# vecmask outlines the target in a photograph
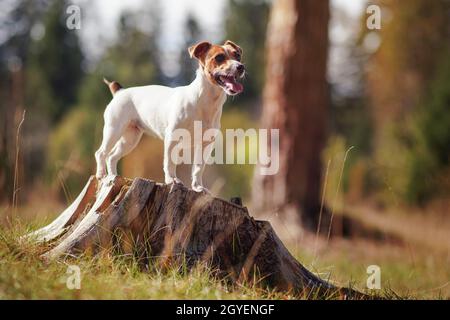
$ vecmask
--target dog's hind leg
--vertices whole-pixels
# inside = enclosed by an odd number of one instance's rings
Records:
[[[106,159],[108,154],[109,154],[114,146],[118,141],[121,137],[124,128],[119,128],[120,130],[106,123],[103,129],[103,138],[102,143],[99,149],[95,152],[95,156],[97,165],[96,178],[100,179],[107,175]]]
[[[120,139],[117,142],[111,152],[106,159],[106,163],[108,172],[113,175],[117,175],[117,165],[119,160],[129,153],[136,147],[140,140],[142,136],[143,132],[138,128],[134,126],[130,126],[126,128]]]

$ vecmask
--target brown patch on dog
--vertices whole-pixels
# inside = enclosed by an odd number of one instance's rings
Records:
[[[204,41],[199,43],[188,48],[188,52],[189,52],[191,58],[195,58],[199,60],[202,64],[202,61],[203,63],[207,53],[212,46],[212,44],[206,41]]]
[[[224,43],[224,46],[232,47],[231,48],[234,54],[235,53],[237,52],[240,56],[241,56],[243,52],[240,46],[239,46],[233,42],[229,40],[228,40]]]
[[[115,93],[123,88],[117,81],[113,81],[111,82],[109,81],[105,78],[103,78],[104,83],[108,85],[109,89],[110,90],[112,95],[114,96]]]

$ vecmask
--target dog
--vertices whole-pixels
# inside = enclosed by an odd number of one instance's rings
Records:
[[[201,42],[188,48],[190,57],[198,60],[199,67],[196,72],[196,77],[189,85],[172,88],[164,86],[154,85],[124,88],[116,81],[111,82],[104,79],[113,96],[104,113],[103,139],[100,147],[95,153],[97,168],[96,177],[100,180],[109,175],[117,176],[117,164],[120,159],[132,151],[137,145],[144,133],[161,138],[164,143],[164,160],[163,167],[166,184],[183,183],[176,177],[176,162],[171,159],[172,151],[177,142],[173,139],[175,129],[186,129],[192,134],[194,126],[194,121],[201,121],[203,129],[219,129],[223,105],[226,100],[227,95],[233,96],[243,92],[243,86],[239,81],[245,76],[245,66],[241,61],[242,49],[232,41],[227,40],[223,45],[214,45],[206,41]],[[203,185],[202,177],[206,161],[192,165],[192,189],[198,192],[208,191]],[[212,143],[208,142],[205,150],[205,154],[210,155],[212,150]]]

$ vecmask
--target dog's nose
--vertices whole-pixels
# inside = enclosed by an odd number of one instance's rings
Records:
[[[241,75],[243,74],[245,70],[245,66],[242,64],[240,64],[237,66],[237,70],[240,75]]]

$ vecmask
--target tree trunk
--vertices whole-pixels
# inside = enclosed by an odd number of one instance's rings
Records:
[[[198,263],[206,263],[218,271],[218,275],[235,283],[247,283],[256,280],[260,284],[306,297],[331,297],[337,295],[344,298],[364,298],[364,295],[349,289],[338,288],[314,275],[305,268],[291,255],[277,236],[268,222],[255,220],[249,216],[247,209],[237,204],[213,197],[204,193],[197,193],[181,185],[166,185],[140,178],[132,180],[116,177],[100,183],[92,176],[84,189],[71,205],[51,224],[28,235],[27,238],[39,242],[46,242],[48,250],[42,255],[46,260],[81,253],[97,253],[101,251],[125,253],[132,253],[144,267],[152,264],[162,266],[186,263],[188,268]]]
[[[326,138],[326,123],[329,98],[326,78],[328,45],[329,4],[327,0],[276,0],[273,5],[269,22],[266,46],[267,50],[266,83],[264,91],[263,104],[262,127],[280,129],[279,160],[280,165],[278,174],[269,176],[260,176],[258,166],[255,175],[253,201],[257,209],[265,211],[290,212],[297,215],[302,225],[308,229],[315,231],[319,214],[320,202],[321,173],[322,169],[321,154]]]

